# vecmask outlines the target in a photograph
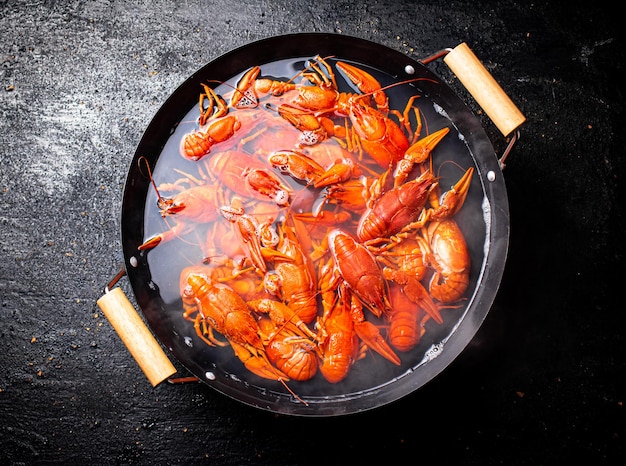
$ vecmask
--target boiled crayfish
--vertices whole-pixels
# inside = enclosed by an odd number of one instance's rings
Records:
[[[188,319],[193,321],[196,332],[201,339],[210,346],[222,346],[226,343],[221,341],[214,334],[215,330],[225,337],[237,356],[244,364],[247,369],[261,377],[279,380],[288,380],[287,376],[272,365],[268,358],[262,341],[258,324],[246,302],[227,285],[214,283],[201,274],[192,273],[186,278],[190,290],[187,294],[193,295],[195,308],[192,316],[187,310],[184,316]]]
[[[148,239],[139,246],[139,250],[152,249],[162,242],[166,242],[178,237],[189,231],[197,224],[204,224],[212,222],[218,217],[219,189],[216,183],[209,180],[199,180],[191,175],[179,179],[174,183],[165,183],[160,185],[159,189],[154,188],[158,196],[157,203],[160,215],[164,218],[175,218],[175,226]],[[166,198],[161,196],[160,192],[175,192],[173,197]]]

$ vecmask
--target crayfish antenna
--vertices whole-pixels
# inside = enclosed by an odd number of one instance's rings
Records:
[[[282,378],[278,378],[280,379],[277,379],[284,387],[294,398],[294,399],[303,404],[306,406],[309,406],[309,404],[295,393],[287,384],[285,380]]]

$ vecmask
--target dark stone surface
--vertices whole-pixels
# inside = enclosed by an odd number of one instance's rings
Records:
[[[572,458],[590,464],[615,464],[623,460],[626,437],[624,303],[619,291],[624,277],[624,153],[624,42],[616,12],[598,2],[464,1],[376,1],[366,5],[345,1],[302,1],[192,2],[0,1],[0,245],[0,464],[193,464],[291,464],[380,462],[454,464],[559,464]],[[207,62],[236,47],[279,33],[330,31],[372,40],[416,58],[466,41],[528,118],[505,171],[511,212],[511,246],[502,284],[489,316],[465,352],[437,378],[399,402],[361,414],[328,419],[291,418],[251,409],[198,384],[150,386],[94,302],[123,262],[119,237],[121,196],[132,154],[151,118],[175,87]],[[499,154],[507,144],[486,116],[479,115]],[[479,110],[454,79],[448,81],[473,110]],[[444,74],[443,64],[435,64],[435,71]]]

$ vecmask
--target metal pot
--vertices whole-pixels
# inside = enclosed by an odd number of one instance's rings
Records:
[[[426,63],[442,57],[506,137],[512,134],[509,150],[524,118],[465,44],[418,62],[398,52],[368,41],[342,35],[313,33],[274,37],[243,46],[216,59],[195,73],[174,92],[154,116],[138,146],[128,174],[122,203],[121,236],[125,261],[124,269],[147,324],[162,345],[196,377],[218,391],[251,406],[279,413],[303,416],[333,416],[364,411],[390,403],[418,389],[446,368],[464,349],[480,327],[495,298],[506,262],[509,236],[508,200],[501,163],[477,118],[444,82],[425,67]],[[336,57],[358,64],[377,74],[383,85],[412,79],[411,92],[420,93],[419,106],[429,125],[445,124],[454,132],[437,145],[437,173],[441,181],[458,179],[459,167],[474,167],[475,171],[466,201],[456,218],[464,233],[472,262],[467,299],[449,314],[444,323],[430,328],[416,349],[402,358],[401,366],[386,365],[336,384],[303,382],[288,385],[296,397],[277,381],[260,378],[246,371],[228,348],[212,348],[196,338],[192,324],[183,318],[178,286],[178,273],[185,263],[137,249],[153,229],[146,213],[157,199],[140,157],[154,170],[158,168],[159,157],[168,145],[175,144],[181,126],[195,124],[200,83],[234,81],[255,64],[274,71],[276,62],[294,68],[315,55]],[[113,281],[98,303],[154,386],[173,375],[176,370],[119,288],[112,289]]]

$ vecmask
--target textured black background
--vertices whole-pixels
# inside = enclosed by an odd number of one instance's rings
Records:
[[[379,462],[454,464],[556,464],[571,458],[591,464],[615,464],[623,460],[626,437],[623,280],[624,276],[624,177],[624,45],[617,14],[599,2],[481,1],[378,1],[374,2],[273,0],[240,2],[190,0],[147,2],[95,1],[0,1],[0,464],[133,464],[291,464]],[[291,418],[251,409],[199,384],[150,386],[94,302],[122,263],[119,226],[122,189],[134,149],[151,118],[175,87],[207,62],[234,48],[276,34],[319,31],[340,33],[372,40],[417,59],[466,41],[528,118],[505,171],[511,212],[511,246],[502,284],[490,314],[466,351],[435,380],[398,402],[366,413],[330,419]],[[499,154],[506,142],[486,117],[479,115]],[[450,74],[444,77],[477,114],[479,110]]]

